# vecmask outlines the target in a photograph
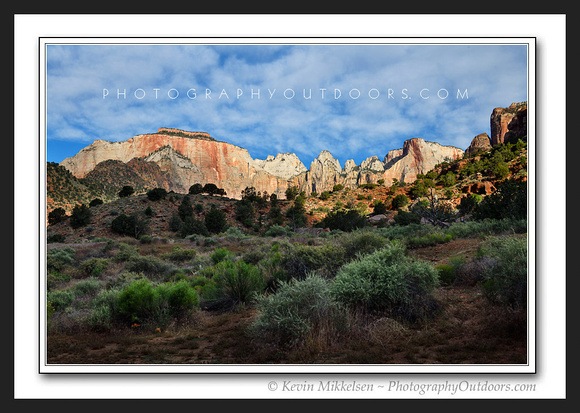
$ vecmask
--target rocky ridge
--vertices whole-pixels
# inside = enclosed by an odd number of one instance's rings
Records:
[[[405,141],[402,148],[389,151],[382,160],[377,156],[371,156],[357,165],[352,159],[345,162],[344,166],[327,150],[321,152],[308,169],[294,153],[282,153],[262,159],[253,159],[246,149],[229,143],[218,141],[205,132],[191,132],[162,127],[155,133],[137,135],[125,141],[117,142],[97,140],[60,164],[77,177],[98,184],[105,169],[108,181],[117,186],[128,185],[135,181],[144,190],[158,187],[184,193],[195,183],[213,183],[225,190],[228,197],[239,198],[246,187],[252,187],[263,193],[274,194],[283,199],[288,186],[296,186],[307,194],[329,191],[337,184],[352,188],[367,183],[378,183],[381,179],[389,186],[394,179],[408,183],[414,182],[418,174],[425,174],[439,163],[461,159],[464,155],[463,149],[414,138]],[[527,122],[527,102],[511,104],[508,108],[495,108],[490,118],[491,138],[485,133],[477,135],[465,153],[472,154],[513,137],[525,137]],[[119,168],[103,168],[110,165],[111,160],[125,165]]]

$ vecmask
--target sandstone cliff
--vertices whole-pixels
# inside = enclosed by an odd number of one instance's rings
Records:
[[[155,163],[170,176],[175,191],[186,192],[193,183],[214,183],[225,190],[228,196],[238,198],[245,187],[252,186],[263,192],[283,194],[286,188],[284,184],[289,175],[288,171],[282,171],[281,165],[288,159],[288,163],[295,171],[307,169],[303,165],[299,165],[291,156],[275,158],[271,161],[255,162],[245,149],[228,143],[216,141],[206,133],[180,131],[175,129],[161,128],[158,133],[139,135],[122,142],[111,142],[103,140],[97,140],[72,157],[62,161],[61,165],[68,169],[77,178],[83,178],[101,162],[108,160],[116,160],[126,163],[137,157]],[[280,177],[267,170],[279,172]],[[266,168],[260,166],[265,162]]]
[[[490,117],[491,137],[491,144],[494,146],[501,143],[504,143],[506,136],[510,137],[510,131],[514,138],[527,136],[527,102],[522,102],[520,103],[512,103],[509,107],[505,108],[498,107],[494,109]]]
[[[346,161],[344,169],[340,167],[340,163],[327,151],[323,151],[311,164],[310,170],[292,179],[292,185],[296,185],[308,194],[315,192],[331,191],[334,185],[341,184],[346,187],[355,187],[362,184],[375,183],[382,179],[388,185],[395,179],[404,182],[412,182],[416,180],[417,174],[425,174],[439,163],[449,160],[455,160],[463,157],[464,151],[458,148],[450,146],[445,146],[432,142],[428,142],[420,138],[414,138],[404,142],[403,148],[391,151],[385,156],[384,161],[380,161],[377,156],[369,157],[358,166],[351,160]]]
[[[161,127],[157,133],[138,135],[123,142],[112,142],[97,140],[74,156],[63,160],[62,165],[78,178],[88,177],[96,181],[96,177],[104,171],[111,175],[110,167],[104,168],[100,163],[116,161],[123,172],[119,177],[108,176],[107,180],[125,184],[133,178],[138,186],[145,188],[157,186],[184,193],[195,183],[213,183],[224,189],[229,197],[240,198],[242,190],[251,186],[263,193],[275,194],[282,199],[288,186],[295,185],[307,193],[329,191],[337,184],[353,187],[366,183],[375,183],[382,179],[389,185],[393,179],[405,182],[413,182],[418,174],[426,173],[437,164],[446,161],[463,157],[463,150],[416,138],[405,141],[403,148],[389,151],[382,162],[377,156],[371,156],[357,166],[353,160],[348,160],[343,168],[329,151],[324,151],[306,168],[294,153],[284,153],[268,157],[264,160],[252,158],[246,149],[227,143],[214,140],[209,134],[201,132],[189,132]],[[131,175],[127,168],[133,169],[135,176]]]

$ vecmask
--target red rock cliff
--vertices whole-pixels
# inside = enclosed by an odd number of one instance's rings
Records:
[[[494,109],[490,117],[491,138],[491,145],[494,146],[504,142],[506,134],[511,131],[517,136],[523,136],[527,135],[527,102],[523,102],[521,103],[512,103],[509,107],[505,108],[498,107]]]

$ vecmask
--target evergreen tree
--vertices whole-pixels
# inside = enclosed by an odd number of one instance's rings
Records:
[[[188,216],[193,216],[194,212],[192,204],[189,195],[185,195],[182,200],[181,204],[179,205],[178,210],[179,217],[183,220]]]
[[[119,191],[118,196],[121,197],[126,197],[131,196],[134,192],[134,188],[131,186],[130,186],[126,185],[128,186],[123,186],[123,188]]]
[[[227,229],[228,224],[227,223],[226,217],[224,212],[212,205],[211,210],[206,213],[205,218],[205,225],[208,231],[215,234],[223,232]]]
[[[81,204],[74,207],[70,219],[70,224],[73,229],[76,229],[88,225],[92,214],[89,208],[85,204]]]
[[[60,222],[66,219],[67,217],[66,212],[63,208],[59,207],[51,211],[48,215],[48,221],[49,225],[52,225]]]
[[[148,199],[152,201],[159,201],[157,200],[165,199],[167,195],[167,191],[165,189],[161,188],[155,188],[148,191],[147,194]]]
[[[194,195],[203,193],[203,186],[199,183],[194,183],[189,189],[189,194],[190,194]]]

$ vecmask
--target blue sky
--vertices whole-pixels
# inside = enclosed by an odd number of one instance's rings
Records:
[[[282,152],[295,152],[306,166],[323,150],[328,150],[343,164],[349,158],[358,163],[374,154],[382,159],[390,149],[401,148],[405,140],[416,137],[465,149],[476,134],[489,131],[489,117],[493,108],[527,100],[527,49],[525,45],[187,45],[134,45],[47,45],[47,160],[57,162],[73,155],[96,139],[120,141],[164,127],[207,132],[215,138],[246,148],[253,158],[262,158]]]

